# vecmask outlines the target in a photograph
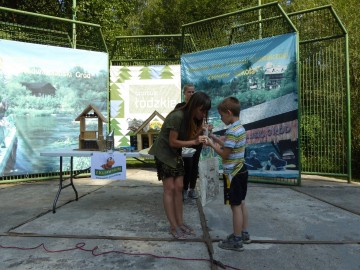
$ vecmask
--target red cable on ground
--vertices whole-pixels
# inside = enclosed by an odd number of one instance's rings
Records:
[[[19,247],[13,246],[6,246],[0,245],[0,248],[6,249],[27,250],[34,250],[42,247],[46,252],[51,253],[57,253],[70,251],[79,250],[87,252],[91,252],[92,255],[96,257],[105,255],[113,253],[117,254],[121,254],[135,256],[150,256],[155,258],[164,259],[170,259],[188,261],[205,261],[211,263],[211,259],[195,258],[183,258],[172,256],[161,256],[149,253],[131,253],[123,251],[118,251],[114,250],[103,252],[97,253],[94,251],[98,250],[98,245],[91,249],[87,249],[83,247],[87,244],[83,242],[79,242],[72,248],[57,250],[50,250],[46,247],[44,243],[42,243],[34,247],[26,248]],[[214,260],[213,262],[223,268],[228,268],[236,270],[241,270],[241,269],[233,267],[229,265],[226,265]]]

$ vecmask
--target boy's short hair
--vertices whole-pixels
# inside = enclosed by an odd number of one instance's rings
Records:
[[[237,117],[240,116],[240,104],[239,100],[235,97],[228,97],[218,104],[217,109],[222,112],[226,112],[227,110],[231,111],[233,115]]]

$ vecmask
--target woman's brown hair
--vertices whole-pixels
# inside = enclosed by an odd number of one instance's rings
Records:
[[[198,129],[199,126],[201,126],[203,121],[195,119],[195,117],[196,109],[200,107],[202,111],[203,110],[207,112],[205,117],[207,120],[208,114],[209,109],[210,111],[211,105],[211,100],[209,96],[205,93],[203,92],[197,92],[193,94],[188,102],[185,106],[180,109],[184,111],[184,117],[183,124],[184,130],[186,134],[186,139],[192,139],[196,133]]]

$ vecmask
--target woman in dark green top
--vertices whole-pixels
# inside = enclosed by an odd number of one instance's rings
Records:
[[[170,224],[170,232],[175,238],[182,239],[186,238],[186,235],[190,235],[194,233],[192,228],[187,225],[183,222],[183,204],[182,195],[183,185],[184,167],[181,153],[183,147],[190,147],[194,145],[198,145],[205,142],[207,136],[202,136],[203,128],[203,119],[207,118],[209,109],[211,108],[211,99],[205,92],[198,92],[192,95],[187,105],[169,113],[163,124],[159,135],[149,151],[150,154],[155,156],[158,177],[163,183],[163,202],[167,218]]]

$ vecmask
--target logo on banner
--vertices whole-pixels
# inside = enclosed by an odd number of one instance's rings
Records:
[[[92,178],[97,179],[126,180],[126,156],[122,153],[99,153],[94,153],[91,160],[91,166]]]

